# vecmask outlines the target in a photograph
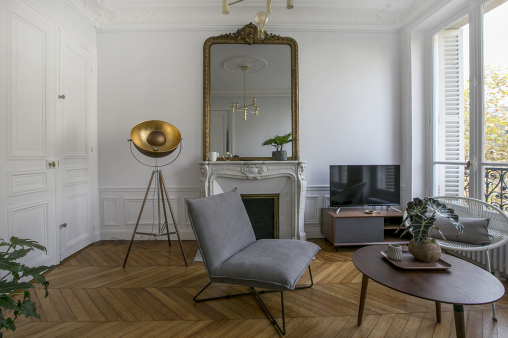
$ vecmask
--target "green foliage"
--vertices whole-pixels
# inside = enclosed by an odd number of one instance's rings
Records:
[[[0,247],[8,247],[6,251],[0,252],[0,269],[2,273],[0,280],[0,330],[4,328],[13,331],[17,328],[14,323],[18,316],[22,314],[26,317],[34,317],[40,320],[40,316],[36,312],[36,304],[31,301],[28,289],[35,288],[31,282],[20,282],[20,278],[31,277],[35,282],[45,287],[45,297],[48,297],[48,286],[49,284],[41,274],[55,266],[41,266],[33,268],[28,267],[14,261],[27,255],[30,251],[39,250],[46,252],[46,248],[35,241],[25,239],[21,239],[14,236],[7,242],[0,238]],[[11,309],[13,318],[8,317],[5,319],[4,312]],[[4,333],[0,332],[0,338],[2,337]]]
[[[292,134],[292,132],[289,133],[282,136],[277,135],[272,138],[267,140],[262,143],[262,146],[270,145],[275,147],[277,151],[281,151],[285,145],[294,141],[296,140],[293,138],[291,138]]]
[[[432,229],[435,229],[439,232],[443,239],[446,239],[442,233],[434,224],[436,219],[435,214],[448,218],[458,231],[459,235],[462,234],[464,227],[459,221],[459,216],[455,214],[453,209],[447,208],[446,205],[435,199],[427,197],[423,200],[416,198],[412,201],[407,203],[406,216],[396,233],[406,224],[409,219],[409,223],[401,236],[401,237],[411,230],[414,236],[415,246],[417,246],[424,241],[430,241],[429,235]],[[429,215],[429,210],[433,213]]]
[[[499,67],[486,67],[484,73],[484,116],[485,126],[484,130],[485,136],[484,144],[485,158],[486,161],[500,162],[508,162],[508,71]],[[466,161],[469,160],[470,138],[470,100],[469,79],[466,83],[466,87],[464,95],[465,141],[465,147]]]

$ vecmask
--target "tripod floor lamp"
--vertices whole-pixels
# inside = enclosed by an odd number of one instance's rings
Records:
[[[183,140],[178,129],[172,125],[166,122],[154,120],[139,123],[131,130],[130,149],[133,157],[140,163],[153,169],[132,236],[123,265],[125,267],[136,235],[161,236],[167,236],[169,246],[171,246],[170,237],[171,234],[176,234],[182,253],[185,263],[188,267],[188,264],[180,236],[177,224],[171,204],[162,172],[161,168],[174,162],[180,154],[183,147]],[[139,232],[138,228],[151,186],[155,178],[155,192],[157,196],[158,232]],[[132,150],[132,144],[141,153],[148,157],[156,159],[155,165],[146,164],[137,159]],[[172,161],[163,165],[158,165],[157,159],[170,155],[179,147],[178,156]],[[174,232],[169,232],[166,203],[175,228]],[[163,220],[161,216],[161,206],[162,204]]]

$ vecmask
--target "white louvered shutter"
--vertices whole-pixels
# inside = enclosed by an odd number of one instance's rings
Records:
[[[440,161],[448,161],[461,162],[465,161],[464,152],[464,90],[462,42],[462,31],[458,29],[441,31],[438,35],[437,49],[438,67],[436,77],[439,82],[437,86],[437,126],[437,146],[435,150],[438,155],[436,159]],[[459,165],[438,165],[436,170],[438,186],[437,194],[448,196],[464,196],[464,167]]]

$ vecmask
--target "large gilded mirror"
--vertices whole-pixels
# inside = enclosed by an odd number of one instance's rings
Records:
[[[298,107],[298,55],[297,44],[294,39],[266,33],[264,40],[257,40],[257,26],[251,23],[236,32],[209,38],[204,42],[204,107],[203,160],[208,161],[209,152],[219,152],[218,160],[222,160],[222,156],[228,152],[233,155],[232,160],[273,160],[272,153],[276,148],[270,146],[261,146],[264,141],[276,135],[284,135],[291,132],[295,141],[285,146],[289,160],[299,160]]]

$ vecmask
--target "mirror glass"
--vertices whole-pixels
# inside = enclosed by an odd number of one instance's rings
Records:
[[[278,135],[284,135],[292,132],[291,79],[291,49],[290,45],[264,44],[216,44],[211,46],[210,59],[210,151],[219,152],[219,157],[228,151],[235,156],[242,157],[271,157],[275,147],[260,145],[266,140]],[[258,115],[248,112],[245,120],[243,108],[244,104],[244,80],[245,82],[245,104],[250,112],[255,112],[252,97],[256,98],[255,104],[258,108]],[[290,142],[282,149],[287,151],[287,157],[292,156],[292,146]],[[231,112],[231,103],[238,103],[238,111]],[[250,66],[245,71],[245,80],[243,66]]]

